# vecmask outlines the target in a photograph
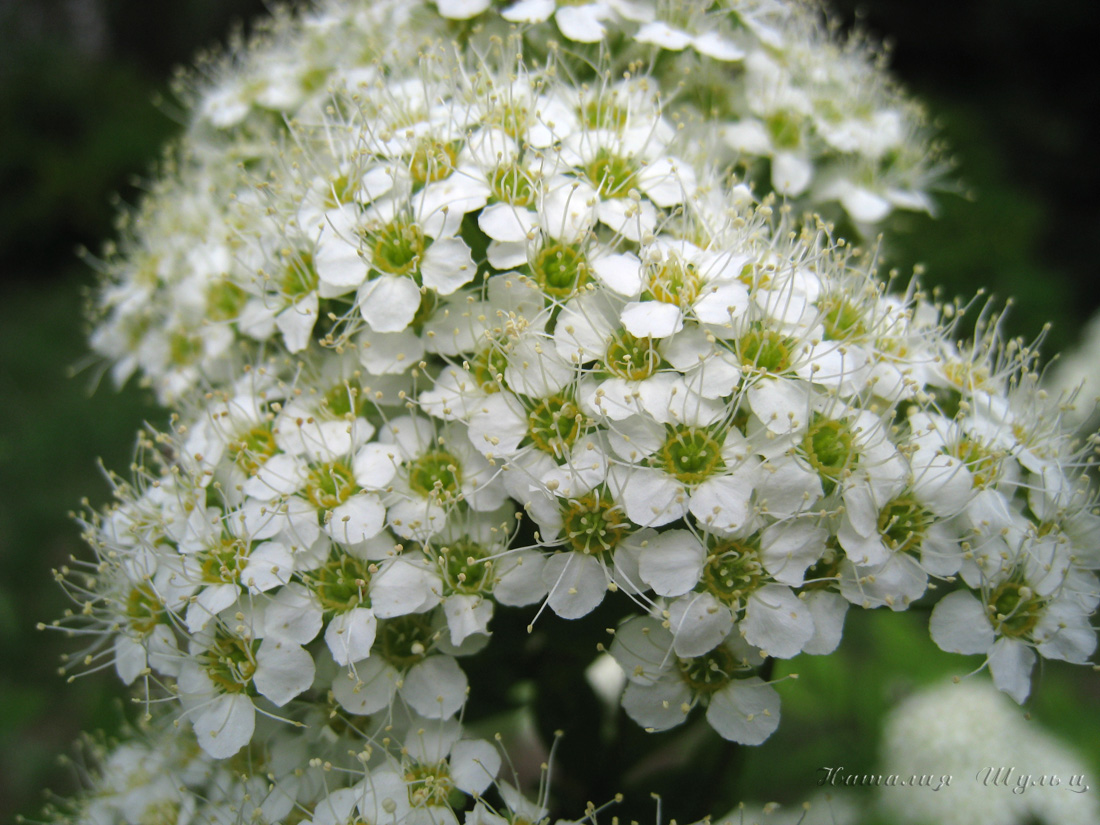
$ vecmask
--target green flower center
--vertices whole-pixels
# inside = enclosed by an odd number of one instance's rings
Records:
[[[762,585],[767,577],[757,551],[752,545],[734,540],[722,540],[711,550],[702,573],[701,584],[705,590],[736,611],[744,604],[744,600]]]
[[[405,669],[423,660],[434,642],[435,634],[429,614],[420,613],[384,620],[378,624],[375,646],[381,655],[396,668]]]
[[[816,414],[813,420],[802,440],[801,446],[807,460],[821,477],[827,488],[827,494],[844,473],[855,467],[858,461],[858,455],[853,448],[854,438],[848,423],[829,419]]]
[[[343,461],[338,460],[334,462],[317,466],[310,469],[306,488],[306,495],[315,506],[321,509],[330,510],[335,508],[346,501],[359,490],[350,467]]]
[[[492,575],[492,562],[486,560],[492,555],[488,548],[472,541],[462,540],[450,546],[441,547],[439,560],[446,583],[458,594],[474,595],[491,589],[493,582]]]
[[[552,243],[538,252],[531,266],[533,276],[544,293],[554,298],[565,299],[573,295],[588,282],[590,276],[587,260],[582,250],[577,246],[558,243]]]
[[[470,373],[481,389],[488,393],[498,392],[504,384],[504,375],[508,365],[508,360],[504,351],[496,346],[491,345],[476,354],[469,364]]]
[[[200,567],[203,580],[208,583],[214,584],[229,583],[237,583],[240,571],[247,562],[248,548],[244,541],[226,536],[221,539],[216,547],[205,551],[200,554],[201,563]]]
[[[638,338],[624,330],[619,332],[609,345],[605,359],[605,365],[609,373],[627,380],[639,381],[649,377],[655,373],[660,365],[661,359],[654,343],[651,338]]]
[[[288,298],[292,303],[315,290],[319,283],[319,277],[316,271],[312,255],[303,251],[293,255],[284,268],[279,284],[282,294]]]
[[[599,129],[620,132],[626,125],[628,121],[628,111],[613,101],[597,98],[578,107],[577,114],[582,124],[589,129]]]
[[[630,523],[620,508],[604,488],[599,488],[580,498],[567,500],[563,514],[563,531],[569,546],[575,551],[588,555],[602,555],[613,550],[625,535]]]
[[[352,203],[359,183],[344,173],[331,179],[324,195],[324,204],[329,210]]]
[[[499,165],[494,171],[489,181],[493,198],[498,201],[509,203],[519,207],[528,207],[535,201],[535,188],[530,173],[517,163]]]
[[[251,429],[228,445],[228,453],[230,458],[244,472],[250,476],[255,475],[266,461],[278,451],[276,441],[269,425],[260,425]]]
[[[409,468],[409,485],[412,490],[425,497],[433,497],[445,500],[451,500],[457,497],[461,490],[462,475],[458,460],[451,454],[445,451],[439,450],[426,453],[413,461]]]
[[[776,331],[757,328],[742,337],[738,343],[738,350],[743,365],[748,368],[767,373],[780,374],[788,371],[791,366],[791,352],[794,342]]]
[[[585,418],[573,401],[563,395],[554,395],[539,402],[528,414],[528,434],[536,449],[561,459],[571,448],[581,434],[585,424]]]
[[[259,646],[259,640],[248,640],[232,635],[218,626],[212,646],[200,655],[200,660],[210,679],[222,693],[256,693],[252,688],[251,681],[256,669],[255,653]]]
[[[720,646],[701,656],[689,659],[677,659],[681,677],[695,694],[709,695],[714,693],[731,683],[736,678],[735,674],[741,666],[732,653],[725,646]]]
[[[167,623],[167,612],[163,603],[158,597],[150,584],[146,583],[133,587],[127,599],[126,612],[131,628],[142,635],[149,635],[158,624]]]
[[[584,168],[585,174],[603,197],[614,198],[625,194],[629,187],[634,183],[638,170],[637,164],[631,159],[613,153],[602,148],[597,151],[596,155]]]
[[[723,470],[725,466],[721,453],[721,444],[704,429],[680,425],[668,428],[668,434],[664,443],[655,455],[655,466],[678,479],[686,484],[696,484]]]
[[[409,790],[409,800],[413,806],[448,806],[451,794],[456,789],[450,774],[448,765],[445,761],[435,764],[416,763],[405,770],[404,778]]]
[[[1000,477],[1001,466],[1004,455],[1003,451],[995,450],[980,441],[963,436],[960,440],[948,447],[948,452],[962,461],[972,474],[974,486],[978,488],[985,488],[997,481]]]
[[[646,291],[654,300],[676,305],[683,309],[691,307],[699,294],[702,282],[695,265],[675,258],[649,268],[646,278]]]
[[[174,366],[186,366],[194,362],[201,355],[203,347],[200,338],[189,336],[181,332],[176,332],[169,338],[169,359]]]
[[[370,563],[348,554],[340,554],[332,558],[310,577],[313,584],[312,588],[326,612],[342,613],[363,605],[369,605],[367,591],[374,569]]]
[[[496,126],[513,139],[518,141],[525,135],[531,120],[529,109],[521,103],[509,102],[496,107],[486,118],[487,125]]]
[[[842,295],[826,296],[817,303],[821,312],[825,339],[832,341],[843,341],[865,336],[867,331],[863,321],[863,315],[853,302]]]
[[[244,289],[227,279],[223,278],[211,284],[207,293],[207,316],[215,321],[224,322],[236,319],[247,301],[248,296]]]
[[[1011,579],[998,587],[993,593],[987,606],[991,618],[996,625],[999,634],[1011,637],[1025,637],[1038,623],[1045,603],[1043,599],[1035,595],[1028,586],[1016,579]]]
[[[887,546],[894,552],[902,552],[915,551],[919,548],[927,529],[934,522],[934,516],[910,496],[903,495],[888,502],[880,513],[877,526]]]
[[[460,145],[455,142],[444,142],[429,137],[420,141],[413,153],[410,163],[410,175],[415,185],[420,186],[446,179],[454,170]]]
[[[779,149],[795,149],[801,144],[801,129],[797,116],[787,112],[777,112],[767,118],[765,122],[766,127],[775,147]]]
[[[398,218],[370,234],[370,240],[374,268],[381,272],[396,275],[416,275],[426,247],[425,237],[420,227],[409,218]]]
[[[322,408],[326,410],[335,418],[344,418],[350,415],[358,415],[362,390],[360,383],[353,378],[335,385],[325,394],[322,400]]]

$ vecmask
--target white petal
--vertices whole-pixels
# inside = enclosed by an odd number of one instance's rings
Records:
[[[680,679],[676,678],[645,686],[632,682],[628,683],[622,698],[623,708],[633,720],[647,730],[666,730],[684,722],[691,707],[692,696],[687,684]]]
[[[655,205],[667,209],[682,203],[693,194],[696,188],[695,176],[689,165],[680,163],[671,157],[661,157],[644,166],[638,176],[638,186]]]
[[[294,569],[294,559],[288,547],[278,542],[266,542],[255,548],[249,557],[248,563],[240,574],[240,581],[253,594],[264,592],[288,583]]]
[[[648,201],[635,201],[625,198],[602,200],[597,207],[599,221],[625,239],[637,243],[655,230],[658,218],[656,208]]]
[[[682,483],[670,476],[656,469],[642,468],[630,472],[619,495],[625,507],[628,517],[635,523],[644,527],[654,527],[669,523],[685,515],[688,510],[688,496]]]
[[[244,495],[267,502],[274,498],[296,492],[306,483],[306,464],[295,456],[282,453],[266,460],[256,475],[244,483]]]
[[[375,332],[400,332],[407,328],[419,308],[421,299],[420,290],[412,279],[389,275],[382,275],[362,286],[358,292],[357,303],[363,318]]]
[[[994,643],[988,657],[990,671],[997,688],[1009,694],[1017,703],[1022,704],[1026,699],[1030,691],[1030,676],[1036,657],[1033,649],[1019,640],[1003,637]]]
[[[451,748],[450,761],[451,777],[459,789],[469,794],[479,794],[485,791],[496,777],[501,765],[501,757],[497,749],[485,740],[460,740]]]
[[[327,535],[342,545],[357,544],[374,537],[381,531],[385,523],[386,510],[378,496],[372,493],[358,493],[332,510],[324,528]]]
[[[491,0],[436,0],[436,4],[441,15],[447,19],[465,20],[473,17],[488,9],[491,4]]]
[[[694,37],[692,44],[695,50],[701,54],[723,62],[730,62],[740,60],[745,57],[745,52],[733,42],[723,37],[716,32],[712,31]]]
[[[316,596],[303,585],[296,583],[292,583],[283,588],[270,599],[264,613],[264,636],[280,638],[299,644],[306,644],[316,637],[321,628],[323,619],[321,605]]]
[[[443,606],[449,628],[452,645],[460,645],[469,637],[476,634],[488,634],[488,624],[492,617],[493,611],[493,602],[478,595],[454,594],[444,600]]]
[[[403,374],[413,367],[422,359],[425,350],[425,343],[422,337],[409,328],[402,332],[394,333],[381,333],[366,331],[359,337],[359,362],[373,375]]]
[[[713,695],[705,717],[711,725],[724,739],[747,745],[761,744],[777,729],[779,722],[780,699],[775,690],[755,676],[744,680],[736,680]]]
[[[548,604],[558,616],[567,619],[579,618],[588,614],[602,602],[607,591],[607,579],[602,567],[595,558],[575,552],[557,554],[547,559],[542,572],[542,579],[548,590]]]
[[[316,291],[312,291],[293,305],[279,313],[275,319],[275,324],[282,334],[288,350],[292,353],[299,352],[308,345],[313,328],[318,316],[319,299]]]
[[[488,237],[499,242],[514,243],[526,242],[529,234],[537,225],[537,218],[531,211],[508,203],[493,203],[482,210],[478,217],[479,227]]]
[[[413,666],[407,674],[401,688],[401,695],[415,711],[430,719],[446,719],[456,714],[465,702],[468,683],[465,674],[451,656],[432,656]]]
[[[378,618],[391,618],[427,610],[439,603],[442,586],[441,579],[422,561],[418,563],[403,557],[396,557],[372,577],[370,592],[372,609]]]
[[[803,648],[803,652],[812,655],[826,655],[833,652],[841,641],[844,622],[849,603],[842,595],[826,590],[814,590],[805,598],[814,621],[814,636]]]
[[[673,649],[680,658],[691,658],[703,655],[721,644],[731,633],[734,623],[731,610],[709,593],[691,593],[673,603],[669,610],[670,628],[674,635]]]
[[[319,290],[324,292],[324,297],[332,297],[339,296],[358,288],[367,277],[369,269],[366,263],[359,253],[358,245],[342,237],[330,228],[326,226],[315,251],[313,261],[320,281]]]
[[[633,253],[628,253],[605,255],[591,261],[591,267],[597,279],[611,290],[626,297],[634,297],[640,293],[642,284],[642,267],[641,262]]]
[[[667,50],[680,51],[687,47],[692,41],[691,36],[679,29],[675,29],[661,21],[653,21],[642,26],[633,37],[637,42],[655,45]]]
[[[520,0],[502,11],[501,16],[509,22],[540,23],[548,20],[554,12],[556,5],[555,0]]]
[[[450,295],[460,287],[472,280],[477,270],[470,248],[461,238],[446,238],[433,242],[426,252],[420,268],[424,286],[435,289],[440,295]]]
[[[599,202],[598,194],[590,185],[582,181],[565,178],[561,178],[548,185],[548,189],[542,197],[538,212],[544,231],[554,240],[570,243],[579,242],[596,223],[596,207]]]
[[[336,663],[345,666],[368,658],[376,637],[377,621],[372,611],[366,608],[358,607],[349,611],[334,615],[329,624],[324,637],[327,645]]]
[[[341,706],[351,713],[358,715],[369,715],[391,705],[397,690],[396,683],[400,677],[395,669],[379,657],[375,657],[356,664],[355,672],[341,671],[334,680],[332,689],[335,697]]]
[[[804,646],[814,635],[813,618],[808,608],[788,587],[778,584],[768,584],[753,593],[748,600],[746,615],[741,624],[742,633],[749,643],[778,658],[791,658],[801,652]]]
[[[813,176],[813,164],[808,159],[790,152],[777,152],[772,160],[772,180],[776,190],[781,194],[796,197],[805,191]]]
[[[703,524],[720,530],[729,531],[735,530],[745,523],[751,513],[750,500],[753,491],[752,474],[739,472],[728,475],[715,476],[706,480],[690,495],[690,511]]]
[[[764,378],[749,387],[747,395],[750,409],[772,433],[783,434],[800,431],[806,424],[809,413],[809,400],[807,388],[802,382],[771,378]]]
[[[496,574],[498,578],[493,593],[497,601],[507,606],[522,606],[532,604],[539,601],[547,594],[549,587],[544,583],[542,574],[545,563],[545,557],[534,551],[512,551],[496,563]]]
[[[197,741],[207,754],[216,759],[225,759],[235,754],[251,740],[255,726],[255,709],[249,697],[242,694],[230,694],[217,697],[214,701],[193,716],[193,726]]]
[[[493,240],[489,245],[487,251],[487,258],[492,267],[498,270],[509,270],[524,266],[528,261],[527,242],[504,242]]]
[[[641,550],[639,556],[639,575],[659,596],[678,596],[689,591],[697,584],[705,562],[706,552],[700,541],[691,533],[685,530],[669,530],[652,537]]]
[[[491,395],[478,405],[477,411],[470,417],[468,434],[472,445],[486,456],[497,455],[510,455],[518,449],[521,441],[528,436],[528,424],[526,412],[521,402],[513,395],[504,390]]]
[[[761,560],[766,570],[780,583],[796,587],[802,585],[806,569],[817,561],[825,550],[828,532],[814,522],[804,521],[780,522],[767,527],[761,535],[760,546]]]
[[[559,6],[555,14],[555,20],[562,33],[568,38],[576,42],[587,43],[593,43],[601,41],[606,33],[606,29],[602,24],[596,11],[597,7],[596,3],[577,7]]]
[[[693,311],[700,322],[707,324],[724,325],[741,316],[749,306],[749,296],[747,288],[739,282],[719,284],[710,288],[693,303]]]
[[[404,457],[397,450],[394,445],[388,444],[373,443],[364,445],[356,455],[353,464],[353,471],[356,483],[360,486],[369,490],[382,490],[388,486],[396,473],[397,464],[401,463]]]
[[[994,644],[995,634],[983,604],[969,592],[960,590],[947,594],[934,607],[930,617],[929,630],[932,639],[943,651],[961,654],[986,654]]]
[[[622,323],[626,330],[636,337],[667,338],[683,329],[683,313],[677,305],[657,301],[629,302],[621,314]]]
[[[841,204],[852,218],[857,222],[873,224],[879,222],[889,214],[893,205],[889,200],[863,187],[856,185],[849,185],[840,197]]]
[[[268,638],[263,640],[256,655],[257,667],[253,678],[253,682],[258,692],[280,707],[311,687],[315,673],[315,666],[311,655],[301,647],[288,641],[283,641],[276,638]]]
[[[147,666],[146,650],[142,643],[125,635],[116,635],[113,645],[115,669],[124,684],[131,685]]]

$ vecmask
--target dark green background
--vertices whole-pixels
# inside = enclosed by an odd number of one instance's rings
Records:
[[[132,202],[141,190],[134,184],[178,126],[150,101],[165,90],[171,67],[228,32],[230,20],[259,12],[259,0],[200,0],[150,3],[145,0],[16,0],[0,5],[0,416],[0,821],[38,811],[44,786],[71,793],[73,772],[55,765],[81,729],[115,727],[121,714],[113,672],[89,676],[67,685],[56,673],[58,658],[72,643],[33,627],[58,616],[67,604],[48,572],[82,551],[77,528],[66,515],[86,496],[99,506],[110,493],[95,460],[125,471],[136,427],[164,419],[139,389],[97,388],[94,367],[68,375],[85,361],[81,302],[94,277],[73,256],[78,243],[95,250],[111,233],[114,195]],[[895,0],[862,3],[865,27],[893,39],[895,71],[941,123],[969,197],[943,195],[938,221],[912,216],[897,222],[892,261],[904,272],[920,261],[947,295],[972,294],[981,287],[1019,299],[1007,322],[1010,333],[1034,338],[1047,320],[1055,323],[1045,351],[1067,347],[1098,303],[1096,246],[1100,243],[1100,132],[1089,116],[1100,115],[1100,76],[1095,39],[1100,27],[1100,5],[1091,0]],[[811,794],[818,765],[844,763],[854,772],[872,767],[878,720],[891,701],[921,683],[974,666],[933,648],[920,615],[886,616],[880,612],[850,619],[841,654],[796,663],[802,679],[782,685],[784,723],[767,745],[750,753],[729,795],[799,799]],[[1047,665],[1038,681],[1035,714],[1091,753],[1093,778],[1100,781],[1100,753],[1093,744],[1100,729],[1100,677],[1086,669]],[[856,2],[834,3],[843,22],[852,21]],[[98,27],[80,23],[79,10],[94,11]]]

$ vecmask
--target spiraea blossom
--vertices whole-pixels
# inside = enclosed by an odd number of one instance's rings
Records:
[[[115,505],[83,520],[95,557],[59,575],[80,607],[56,624],[87,641],[78,662],[113,668],[194,740],[195,782],[119,781],[149,795],[105,794],[105,817],[171,801],[181,823],[225,798],[236,816],[338,823],[544,821],[548,809],[501,782],[499,809],[479,797],[497,778],[501,753],[464,726],[486,720],[478,695],[490,686],[531,713],[523,688],[497,685],[485,662],[517,668],[551,635],[603,621],[625,686],[613,699],[645,730],[669,730],[696,715],[727,741],[759,745],[779,727],[781,687],[770,679],[773,660],[835,651],[849,610],[931,605],[930,637],[946,651],[982,655],[998,686],[1022,702],[1037,657],[1083,663],[1094,653],[1100,516],[1083,474],[1089,461],[1035,381],[1035,354],[985,325],[973,344],[955,342],[961,308],[879,278],[873,256],[855,251],[842,234],[879,226],[893,208],[927,209],[936,171],[917,107],[902,96],[858,39],[839,46],[805,3],[332,2],[279,18],[253,42],[191,77],[182,93],[193,116],[172,163],[131,217],[122,242],[105,256],[92,342],[118,381],[138,373],[176,413],[166,432],[142,435],[132,481],[117,481]],[[518,630],[533,635],[524,650],[500,649]],[[844,222],[801,216],[808,205]],[[565,657],[588,666],[596,649]],[[267,796],[247,784],[271,778]],[[230,767],[254,758],[253,774]],[[136,760],[120,750],[118,772]],[[315,767],[340,777],[316,782]]]

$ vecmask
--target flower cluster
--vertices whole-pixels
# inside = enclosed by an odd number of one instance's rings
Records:
[[[813,208],[867,229],[879,225],[894,208],[931,210],[928,192],[943,172],[919,108],[895,89],[867,44],[856,38],[839,46],[813,9],[794,3],[561,3],[519,3],[500,9],[486,3],[331,2],[299,17],[278,16],[249,43],[179,81],[179,94],[194,112],[189,128],[143,205],[124,220],[122,243],[101,261],[108,286],[99,295],[93,348],[110,360],[116,382],[138,372],[167,404],[210,379],[225,381],[241,371],[240,355],[280,333],[300,345],[317,310],[312,300],[345,294],[356,276],[340,269],[339,235],[353,227],[329,214],[335,206],[375,204],[369,219],[386,223],[396,217],[390,195],[457,171],[458,176],[410,202],[432,244],[452,239],[461,216],[495,204],[485,218],[487,235],[505,245],[493,262],[517,258],[516,240],[531,229],[526,179],[536,172],[555,179],[556,167],[543,168],[537,154],[558,145],[599,194],[601,222],[633,236],[652,228],[655,212],[678,194],[669,178],[667,144],[679,133],[677,154],[708,159],[708,174],[717,180],[732,168],[761,198],[774,191],[798,209]],[[325,264],[315,270],[298,248],[256,248],[252,220],[237,211],[270,207],[257,185],[269,175],[287,176],[291,147],[328,154],[321,169],[296,169],[314,189],[309,204],[271,216],[316,243],[320,219],[328,222]],[[372,136],[315,134],[306,148],[298,126],[339,120],[332,94],[349,91]],[[480,69],[479,63],[494,63],[497,84],[493,98],[467,81],[466,99],[453,99],[456,76]],[[496,127],[478,146],[453,146],[479,123]],[[560,210],[593,197],[588,187],[556,195]],[[413,143],[428,136],[442,143],[410,167]],[[452,242],[434,250],[436,268],[461,252]],[[650,135],[648,114],[659,101],[663,130]],[[460,64],[442,57],[454,44],[467,56]],[[523,173],[509,177],[501,167],[514,160]],[[595,134],[569,139],[579,124]],[[450,200],[463,188],[461,212]],[[553,235],[577,233],[563,223]],[[634,208],[631,190],[645,196]],[[541,85],[531,89],[535,66]],[[457,286],[451,273],[443,290]]]
[[[491,645],[494,621],[522,621],[578,620],[600,609],[616,623],[608,653],[624,670],[623,709],[648,731],[678,726],[699,706],[719,737],[759,745],[780,723],[771,662],[836,649],[850,607],[901,610],[946,591],[931,613],[931,637],[946,651],[985,655],[997,686],[1023,702],[1036,656],[1085,663],[1096,646],[1100,518],[1080,473],[1087,461],[1036,382],[1032,353],[983,326],[975,344],[953,342],[960,307],[932,302],[914,286],[899,294],[823,220],[799,218],[796,205],[837,200],[857,223],[874,224],[894,206],[925,206],[922,145],[916,115],[857,46],[837,47],[799,4],[513,3],[329,3],[302,17],[281,19],[253,47],[236,52],[193,89],[194,120],[174,166],[137,212],[122,251],[107,255],[94,342],[120,380],[138,370],[179,411],[169,432],[142,436],[133,481],[119,484],[116,505],[85,520],[96,563],[61,576],[81,608],[58,624],[90,639],[79,661],[114,666],[122,680],[172,704],[199,745],[197,783],[258,748],[338,755],[384,739],[379,765],[360,759],[362,782],[324,788],[303,778],[272,804],[298,806],[324,823],[411,816],[452,819],[451,792],[481,793],[496,776],[500,755],[462,732],[474,655]],[[512,801],[509,815],[473,808],[476,822],[521,816]],[[570,43],[548,43],[551,26]]]

